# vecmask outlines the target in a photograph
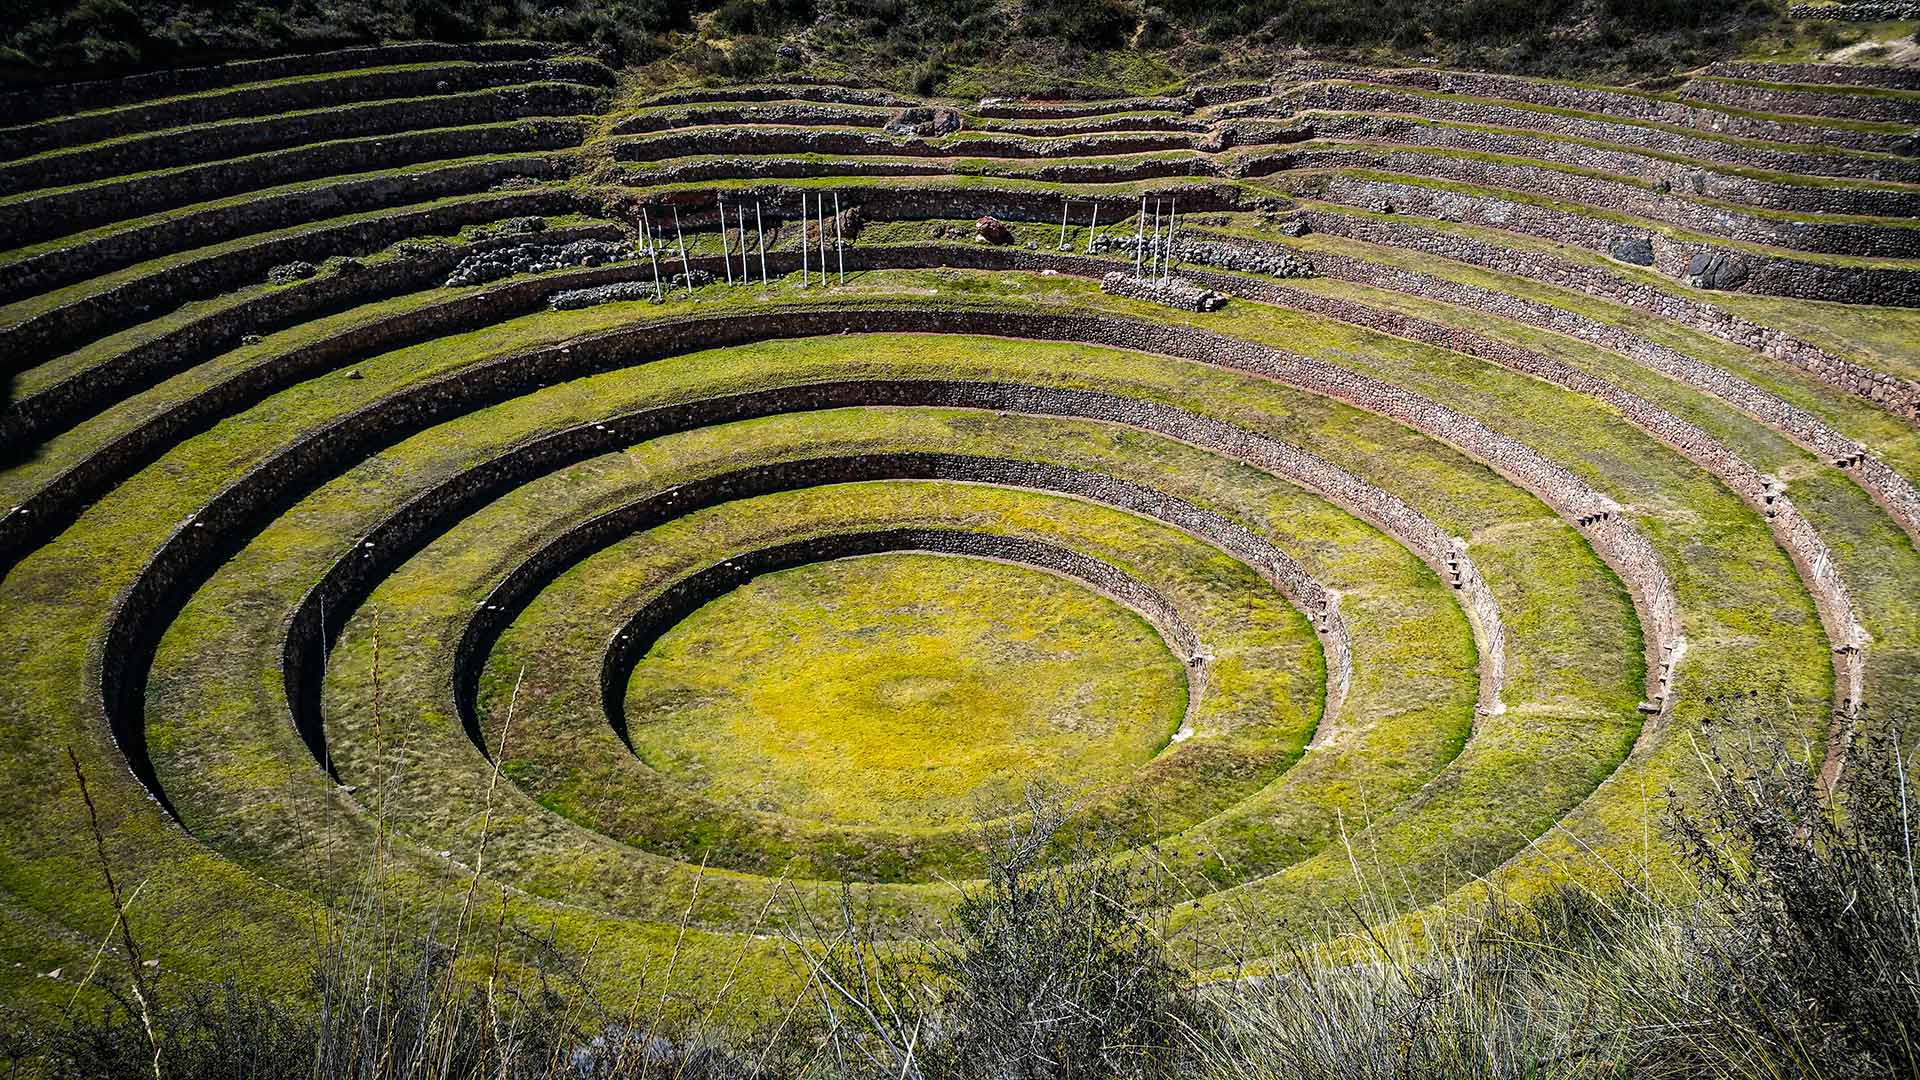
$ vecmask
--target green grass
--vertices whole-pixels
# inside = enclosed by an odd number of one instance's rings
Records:
[[[278,710],[276,621],[321,568],[401,494],[517,439],[620,407],[807,376],[962,373],[1102,388],[1168,401],[1310,445],[1395,491],[1462,536],[1505,609],[1513,654],[1508,713],[1472,724],[1471,641],[1442,584],[1371,530],[1269,479],[1151,438],[1084,425],[994,424],[791,426],[766,449],[856,445],[1022,447],[1038,458],[1120,462],[1146,451],[1142,475],[1263,527],[1341,591],[1361,659],[1353,699],[1329,743],[1202,820],[1160,822],[1170,862],[1212,887],[1231,886],[1207,918],[1252,900],[1289,926],[1354,890],[1344,836],[1419,882],[1408,898],[1421,903],[1518,857],[1504,875],[1548,876],[1538,863],[1561,842],[1527,843],[1564,815],[1609,852],[1634,842],[1642,788],[1687,775],[1675,735],[1632,760],[1638,640],[1623,593],[1574,533],[1486,470],[1390,424],[1229,372],[1064,345],[851,339],[757,346],[581,380],[457,421],[374,457],[297,506],[223,568],[166,636],[150,700],[158,755],[208,853],[155,828],[129,837],[128,859],[155,874],[156,911],[140,925],[224,964],[212,942],[232,932],[232,954],[264,955],[304,907],[234,903],[258,923],[162,929],[189,901],[188,879],[151,862],[179,858],[223,898],[257,888],[226,865],[256,868],[297,890],[324,895],[368,842],[368,785],[353,799],[320,786]],[[1081,282],[1026,276],[928,272],[860,275],[828,302],[1043,303],[1185,321],[1323,356],[1428,392],[1527,440],[1627,503],[1676,571],[1692,642],[1683,695],[1757,683],[1811,711],[1825,692],[1819,635],[1790,569],[1756,518],[1691,467],[1590,403],[1448,354],[1246,303],[1208,319],[1110,300]],[[8,714],[36,721],[6,724],[15,826],[0,834],[0,881],[26,912],[87,911],[88,870],[49,811],[60,733],[86,732],[90,714],[73,672],[103,605],[166,529],[249,463],[327,416],[428,376],[516,348],[653,316],[652,306],[633,304],[524,317],[366,362],[363,382],[316,378],[182,445],[0,582],[9,619]],[[505,530],[491,543],[482,524],[562,527],[542,506],[584,507],[646,485],[630,456],[618,455],[534,484],[446,538],[384,586],[372,606],[409,625],[386,623],[387,739],[405,739],[406,771],[388,790],[408,846],[398,890],[432,894],[460,878],[435,852],[472,850],[485,768],[437,698],[435,672],[457,615],[539,531]],[[688,863],[644,858],[515,794],[499,818],[498,880],[516,885],[515,918],[554,919],[571,934],[631,930],[627,955],[648,955],[691,893]],[[1715,403],[1677,395],[1689,410],[1790,476],[1855,579],[1873,579],[1878,616],[1895,627],[1913,622],[1900,561],[1868,572],[1905,543],[1851,486]],[[788,597],[784,609],[805,612],[795,644],[721,603],[690,625],[685,664],[711,665],[722,642],[788,656],[786,671],[819,654],[854,682],[913,664],[857,665],[854,650],[807,646],[847,632]],[[152,406],[302,338],[431,301],[408,296],[286,333],[183,376],[52,447],[32,475]],[[365,768],[370,651],[364,610],[337,654],[328,695],[345,765]],[[1209,689],[1250,703],[1284,685],[1301,741],[1318,673],[1296,661],[1304,638],[1294,622],[1292,652],[1218,672]],[[703,878],[696,923],[720,931],[749,925],[766,882],[716,869]],[[891,886],[878,900],[897,928],[925,927],[940,905],[928,890]],[[823,806],[858,824],[884,801],[850,776],[831,775]],[[505,642],[487,683],[495,707],[513,656],[582,655],[591,638],[560,635],[561,654]],[[714,288],[661,312],[756,310],[771,299]],[[704,746],[715,776],[738,785],[751,736]],[[1496,332],[1600,366],[1615,361],[1515,327]],[[600,821],[583,786],[548,789],[571,817]],[[1219,775],[1202,768],[1164,780],[1197,798]],[[797,753],[784,775],[818,783],[820,757]],[[1912,669],[1889,664],[1876,677],[1879,687],[1911,686]],[[1043,499],[1002,495],[1001,510],[1038,516]],[[792,786],[769,813],[809,817]],[[122,817],[140,801],[121,777],[111,798]],[[1826,402],[1845,422],[1867,426],[1873,411]],[[738,450],[739,431],[715,432],[708,453]],[[1276,685],[1270,674],[1287,655],[1299,679]],[[1895,351],[1894,323],[1865,341]],[[1771,374],[1799,395],[1819,398],[1820,389]],[[699,946],[711,958],[734,947],[718,936]],[[1088,527],[1110,545],[1128,534]]]
[[[270,556],[268,565],[255,565],[249,559],[245,569],[231,568],[222,574],[223,578],[229,573],[236,575],[236,579],[251,582],[250,588],[256,588],[263,580],[279,575],[292,574],[294,582],[308,579],[303,575],[311,573],[310,569],[303,572],[297,567],[287,567],[289,552],[281,548],[276,555]],[[367,485],[382,483],[378,478],[387,475],[387,468],[383,466],[372,474],[354,484],[348,485],[342,492],[342,496],[352,501],[332,510],[322,510],[320,520],[328,521],[328,530],[345,527],[347,523],[340,520],[340,511],[349,505],[364,504],[372,488]],[[205,601],[211,607],[199,608],[200,601],[196,601],[196,608],[210,618],[212,611],[244,611],[252,605],[237,596],[224,601],[209,598]],[[185,708],[181,715],[200,716],[215,714],[220,710],[210,707],[210,702],[201,705]],[[1467,501],[1480,513],[1484,513],[1490,504],[1483,493]],[[464,445],[456,432],[436,432],[436,438],[452,439],[448,447]],[[480,421],[489,431],[498,429],[498,420]],[[228,646],[214,649],[215,656],[231,656]],[[433,794],[437,797],[448,795],[437,783],[433,788]],[[577,881],[574,888],[580,891],[572,895],[586,895],[583,884]],[[1632,694],[1631,680],[1620,692],[1624,695]],[[661,373],[661,365],[654,365],[651,371],[656,379]],[[583,400],[598,400],[603,408],[606,399],[602,396],[597,398],[590,397]],[[936,365],[935,370],[951,370],[944,362]],[[339,550],[332,545],[322,545],[322,551]],[[1044,370],[1055,370],[1059,365],[1048,363]],[[185,632],[181,625],[176,625],[175,634]],[[277,533],[283,531],[283,526],[277,524],[273,531]],[[457,790],[464,785],[450,784],[449,789]],[[1546,580],[1541,580],[1536,587],[1546,586]],[[374,373],[369,370],[369,381],[373,381]],[[298,529],[287,538],[299,535]],[[1586,605],[1574,604],[1571,608],[1582,607]],[[449,721],[442,719],[439,724],[444,725]],[[1404,464],[1397,467],[1404,473]],[[458,343],[454,342],[452,347],[459,348]],[[1208,399],[1214,399],[1215,395],[1208,395]],[[1563,554],[1555,558],[1565,559]],[[229,748],[222,753],[232,752]],[[1457,479],[1450,483],[1457,485]],[[568,866],[576,865],[569,861]],[[1617,651],[1617,645],[1611,651]],[[197,664],[189,668],[198,668]]]
[[[634,671],[628,722],[637,755],[649,766],[721,803],[841,824],[969,824],[980,808],[1013,804],[1023,778],[1041,778],[1068,789],[1098,791],[1119,782],[1168,744],[1185,711],[1185,670],[1147,623],[1103,597],[1039,570],[931,555],[893,555],[844,560],[771,574],[716,600],[675,626]]]

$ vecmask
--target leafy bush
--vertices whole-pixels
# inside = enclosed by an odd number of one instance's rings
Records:
[[[988,874],[956,907],[944,942],[905,953],[886,949],[846,903],[837,932],[794,941],[818,980],[841,998],[849,1043],[863,1052],[862,1073],[958,1080],[986,1077],[1021,1080],[1085,1077],[1124,1080],[1175,1075],[1194,1064],[1183,1054],[1184,1034],[1203,1021],[1190,974],[1168,950],[1164,919],[1166,894],[1160,878],[1139,861],[1121,862],[1083,850],[1064,862],[1051,857],[1068,815],[1063,799],[1043,789],[1029,789],[1025,816],[984,836]]]

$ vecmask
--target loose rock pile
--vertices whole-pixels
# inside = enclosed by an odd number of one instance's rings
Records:
[[[1166,250],[1173,261],[1210,266],[1235,272],[1256,273],[1285,278],[1308,278],[1316,275],[1311,264],[1277,247],[1242,245],[1221,241],[1176,237]],[[1129,235],[1103,237],[1095,243],[1096,250],[1112,250],[1131,254],[1135,249],[1136,237]],[[1144,241],[1149,255],[1154,251],[1152,238]]]
[[[267,279],[271,284],[282,285],[314,277],[318,270],[314,264],[304,261],[296,261],[274,267],[268,272]]]
[[[962,126],[962,115],[954,109],[940,107],[912,107],[903,110],[885,124],[883,130],[891,135],[910,135],[926,138],[936,137],[959,131]]]
[[[656,290],[654,283],[634,281],[586,288],[566,290],[555,293],[549,300],[550,309],[558,311],[579,309],[601,304],[637,300],[655,300]]]
[[[639,253],[632,243],[600,240],[581,240],[566,244],[526,244],[477,253],[462,259],[445,282],[446,287],[462,287],[494,281],[519,273],[538,273],[574,267],[590,267],[637,258]]]
[[[1199,312],[1209,312],[1221,308],[1228,300],[1225,295],[1180,278],[1162,280],[1140,277],[1121,271],[1113,271],[1102,277],[1101,292],[1132,299],[1149,301],[1184,310]]]

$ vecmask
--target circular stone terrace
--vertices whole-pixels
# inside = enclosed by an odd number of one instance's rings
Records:
[[[1702,783],[1694,747],[1733,701],[1754,703],[1843,786],[1850,740],[1920,703],[1920,162],[1909,153],[1920,83],[1892,69],[1703,72],[1662,93],[1466,73],[1299,64],[1260,82],[1097,101],[930,102],[874,88],[812,84],[631,91],[599,63],[523,44],[362,49],[9,96],[0,181],[0,330],[8,390],[0,421],[1,946],[22,972],[81,969],[111,913],[71,798],[69,748],[95,791],[111,859],[142,891],[133,927],[174,968],[212,975],[289,971],[312,920],[382,868],[379,887],[423,919],[482,880],[507,919],[638,969],[672,955],[691,979],[779,994],[793,977],[764,913],[854,895],[886,936],[934,936],[960,881],[983,873],[978,822],[1019,815],[1030,783],[1072,791],[1071,839],[1164,867],[1189,896],[1168,917],[1202,942],[1249,924],[1311,938],[1388,885],[1407,914],[1668,862],[1645,839],[1659,793]],[[916,131],[904,111],[932,105],[941,123]]]

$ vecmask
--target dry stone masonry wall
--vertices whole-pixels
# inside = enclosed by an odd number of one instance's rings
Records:
[[[1806,370],[1832,385],[1877,404],[1910,421],[1920,419],[1920,383],[1875,372],[1783,332],[1760,325],[1705,302],[1616,276],[1600,269],[1540,252],[1521,252],[1454,233],[1422,228],[1412,224],[1341,214],[1308,214],[1316,231],[1370,242],[1410,248],[1567,288],[1643,310]]]

